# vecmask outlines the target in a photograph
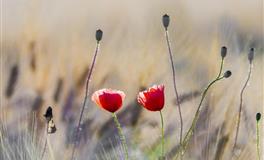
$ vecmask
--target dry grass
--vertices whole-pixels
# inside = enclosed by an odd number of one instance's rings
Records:
[[[50,136],[50,144],[53,148],[46,153],[46,159],[69,159],[72,143],[71,135],[78,116],[84,94],[84,75],[91,60],[95,47],[94,32],[98,27],[105,31],[91,83],[90,93],[100,88],[108,87],[124,90],[127,95],[124,106],[121,112],[133,107],[140,107],[134,103],[136,94],[141,87],[147,87],[155,83],[165,83],[166,103],[163,112],[165,121],[166,151],[173,155],[179,142],[179,120],[171,78],[171,70],[161,20],[162,15],[166,12],[171,15],[170,36],[175,64],[177,87],[180,96],[201,90],[217,75],[221,59],[220,52],[221,45],[226,45],[228,49],[224,70],[230,69],[233,73],[230,79],[224,80],[215,84],[206,97],[201,116],[187,152],[184,159],[231,159],[231,152],[234,141],[236,120],[239,104],[239,94],[247,75],[248,65],[247,54],[251,46],[256,49],[252,76],[244,94],[244,104],[242,113],[238,143],[239,160],[256,159],[256,141],[255,116],[256,112],[263,112],[263,39],[260,1],[255,1],[249,4],[237,4],[236,12],[227,7],[236,1],[224,2],[214,11],[213,6],[205,6],[200,14],[200,9],[195,8],[203,4],[194,4],[190,2],[156,1],[136,1],[124,2],[119,0],[118,3],[108,5],[106,1],[98,2],[87,1],[71,2],[62,2],[58,0],[52,4],[27,0],[28,3],[19,2],[17,6],[9,2],[4,2],[4,30],[1,57],[1,130],[0,135],[2,151],[0,155],[7,159],[19,159],[25,154],[27,159],[37,159],[41,152],[44,141],[43,137],[45,122],[42,116],[48,106],[54,106],[54,120],[58,129],[56,134]],[[105,155],[111,156],[122,155],[122,149],[111,150],[119,143],[115,138],[117,131],[109,129],[102,135],[98,134],[104,124],[111,118],[110,114],[103,112],[90,101],[86,105],[83,129],[84,133],[77,154],[80,159],[107,159]],[[159,114],[142,110],[135,125],[128,123],[126,117],[135,116],[134,112],[122,114],[125,134],[128,140],[130,153],[136,159],[153,159],[159,152],[159,139],[160,129]],[[181,103],[184,126],[183,130],[185,135],[191,123],[201,96],[197,95]],[[11,69],[14,65],[18,65],[18,77],[13,94],[8,99],[5,94]],[[36,138],[34,142],[29,139],[33,136],[29,130],[33,118],[32,111],[36,114]],[[63,82],[58,100],[53,100],[60,78]],[[11,143],[12,136],[16,137],[17,142]],[[34,48],[30,47],[32,42],[36,43]],[[32,68],[32,60],[36,66]],[[252,9],[245,9],[247,5]],[[12,147],[19,148],[14,151]],[[11,156],[20,156],[16,158]]]

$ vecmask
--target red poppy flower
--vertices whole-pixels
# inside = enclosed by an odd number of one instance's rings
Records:
[[[93,93],[92,98],[91,98],[97,105],[106,110],[113,113],[117,111],[120,107],[121,108],[123,100],[124,100],[125,96],[124,92],[116,90],[108,89],[102,89]]]
[[[138,104],[139,102],[142,106],[151,111],[159,111],[163,108],[164,104],[164,85],[154,85],[153,87],[149,88],[149,89],[139,93],[138,96],[137,101],[138,99]]]

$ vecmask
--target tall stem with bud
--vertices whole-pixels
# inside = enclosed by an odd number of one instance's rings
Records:
[[[236,131],[235,140],[233,148],[233,153],[234,153],[237,143],[237,141],[239,133],[240,122],[242,110],[243,102],[243,94],[246,88],[246,86],[247,86],[251,75],[252,69],[252,63],[254,56],[254,48],[251,48],[248,55],[249,65],[249,70],[247,78],[244,84],[240,93],[240,101],[238,114],[238,118],[237,122]]]
[[[102,38],[103,34],[102,30],[98,29],[95,36],[97,41],[96,46],[96,47],[93,58],[92,63],[90,67],[86,81],[85,95],[82,107],[80,113],[80,114],[76,131],[76,140],[75,140],[71,156],[71,160],[73,160],[76,148],[80,134],[80,127],[84,111],[84,109],[86,104],[87,98],[88,100],[89,83],[91,79],[92,73],[95,65],[97,54],[99,50],[100,42]]]
[[[182,117],[181,108],[179,100],[179,97],[177,89],[175,73],[175,69],[173,59],[171,48],[170,42],[169,40],[168,25],[169,27],[170,17],[166,14],[165,14],[162,19],[163,25],[165,29],[165,34],[168,50],[169,55],[171,64],[172,72],[173,82],[174,90],[176,98],[177,105],[180,119],[180,143],[182,146],[182,141],[183,125],[183,121]]]
[[[222,47],[221,51],[221,55],[222,59],[221,60],[220,70],[217,76],[214,80],[210,82],[203,92],[202,95],[202,97],[199,104],[197,109],[193,120],[191,126],[187,132],[183,140],[183,142],[178,152],[176,159],[179,157],[177,156],[182,156],[184,154],[187,147],[189,143],[189,141],[192,136],[198,120],[201,110],[202,104],[207,93],[210,87],[218,81],[219,81],[224,78],[229,78],[232,74],[230,70],[226,71],[221,77],[223,65],[225,56],[226,56],[227,51],[226,47]]]

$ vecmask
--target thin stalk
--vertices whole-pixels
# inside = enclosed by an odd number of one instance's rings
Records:
[[[183,127],[183,121],[182,117],[181,108],[180,104],[179,99],[177,88],[175,75],[175,71],[173,59],[171,48],[170,42],[169,39],[168,31],[166,28],[165,32],[166,40],[169,53],[170,60],[171,64],[172,71],[173,81],[174,90],[176,98],[177,105],[178,107],[177,106],[178,110],[180,119],[180,145],[182,145],[182,141]]]
[[[74,145],[71,156],[71,160],[75,159],[74,158],[74,156],[75,152],[79,137],[80,131],[80,127],[83,115],[86,102],[88,98],[89,84],[89,83],[91,79],[92,73],[95,65],[97,54],[98,53],[100,44],[97,40],[96,47],[93,58],[91,66],[89,71],[88,74],[86,82],[85,95],[82,107],[80,112],[80,116],[78,122],[77,128],[76,131],[76,142],[75,140]],[[75,135],[74,133],[73,135]]]
[[[251,75],[252,69],[252,65],[250,62],[249,69],[249,70],[247,78],[242,89],[240,93],[240,101],[238,114],[238,118],[237,122],[236,131],[235,140],[233,148],[233,154],[235,149],[236,148],[238,136],[239,132],[240,122],[242,110],[243,100],[243,94],[248,83]]]
[[[41,160],[42,160],[46,151],[47,143],[48,129],[48,123],[46,126],[46,130],[45,135],[46,133],[44,146],[41,156]]]
[[[121,126],[115,113],[112,114],[112,115],[115,123],[118,130],[118,133],[123,147],[125,151],[125,160],[128,160],[128,149],[125,137],[122,130]]]
[[[44,156],[46,150],[47,144],[47,137],[46,137],[43,150],[42,152],[41,159],[42,160]]]
[[[190,139],[193,134],[195,128],[199,117],[199,115],[201,111],[201,107],[207,92],[208,92],[209,88],[215,83],[220,80],[224,78],[224,76],[219,77],[221,76],[224,61],[222,57],[220,68],[220,70],[218,75],[212,82],[211,81],[205,89],[202,94],[202,97],[199,104],[197,109],[193,120],[191,126],[187,132],[185,136],[182,144],[180,149],[178,153],[176,158],[176,160],[179,155],[179,153],[180,151],[181,158],[184,155],[186,148],[188,145],[188,143]]]
[[[164,148],[165,144],[164,137],[164,122],[162,112],[160,111],[161,125],[161,140],[162,144],[161,149],[161,157],[165,157],[165,153]]]
[[[257,121],[257,127],[256,125],[257,133],[257,152],[258,160],[260,160],[260,156],[261,158],[260,153],[260,135],[259,128],[260,124],[259,123],[261,122]]]
[[[220,77],[222,73],[223,66],[224,62],[224,58],[222,56],[220,67],[219,73],[216,79]]]

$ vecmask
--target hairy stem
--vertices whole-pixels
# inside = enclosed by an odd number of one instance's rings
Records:
[[[96,47],[93,58],[91,66],[89,72],[88,70],[88,74],[86,82],[85,95],[82,107],[80,112],[80,116],[78,122],[77,128],[76,130],[76,142],[75,140],[71,156],[71,160],[75,159],[74,158],[74,156],[76,148],[80,134],[80,127],[83,115],[86,102],[88,98],[89,84],[89,83],[91,79],[92,73],[95,65],[96,59],[100,44],[98,40],[96,46]],[[74,135],[75,137],[75,134],[73,134]]]
[[[162,144],[161,149],[161,157],[164,157],[165,156],[164,145],[165,147],[164,134],[164,122],[162,112],[160,111],[161,125],[161,140]]]
[[[128,149],[125,137],[122,130],[121,126],[115,113],[112,114],[112,115],[115,123],[118,130],[118,131],[120,138],[123,148],[125,151],[125,160],[128,160]]]
[[[251,75],[252,68],[252,64],[250,62],[249,69],[249,70],[247,78],[240,93],[240,101],[238,114],[238,118],[237,122],[236,131],[235,140],[233,148],[233,154],[235,149],[236,148],[238,136],[239,132],[240,122],[242,110],[243,102],[243,94],[248,83]]]
[[[180,120],[180,143],[182,146],[182,142],[183,126],[183,122],[181,110],[181,106],[180,105],[178,93],[176,84],[175,71],[173,59],[170,43],[169,38],[168,31],[166,28],[165,32],[166,40],[168,48],[169,54],[171,65],[172,70],[173,82],[174,90],[176,98],[176,102],[177,102],[178,109]]]

